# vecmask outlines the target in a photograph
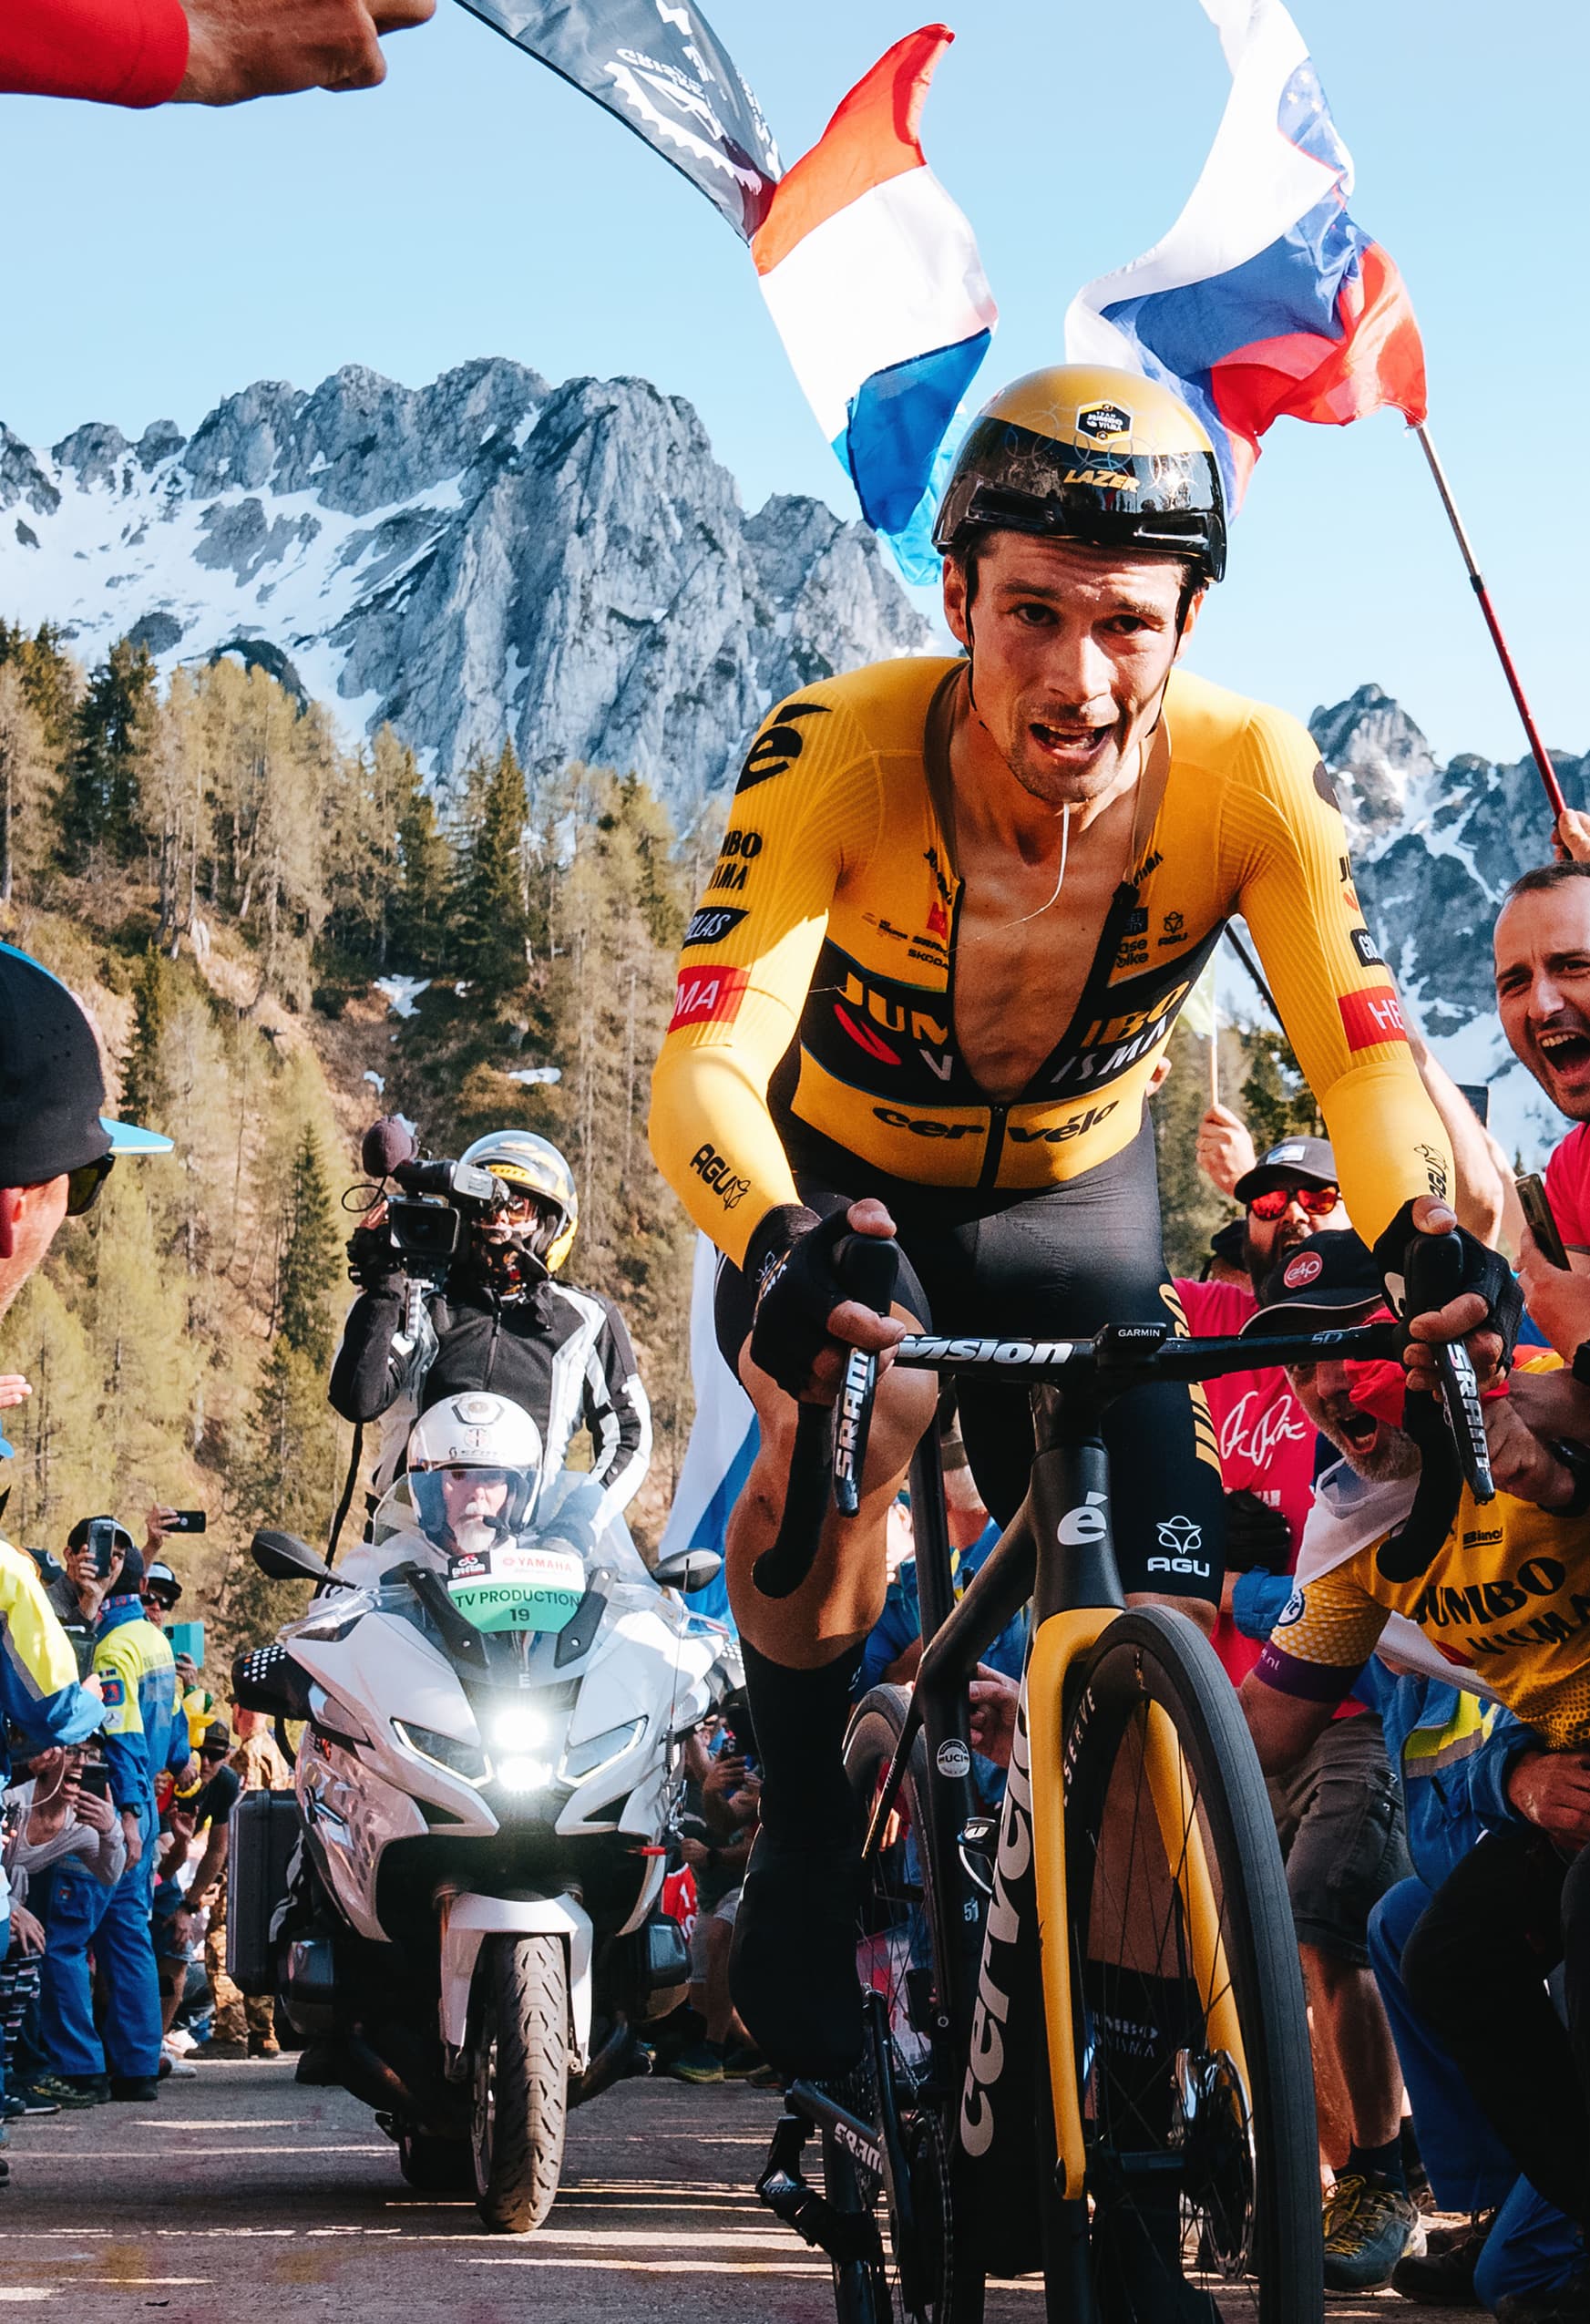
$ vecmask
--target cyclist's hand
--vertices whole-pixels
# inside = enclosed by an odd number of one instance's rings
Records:
[[[880,1373],[891,1362],[893,1347],[906,1335],[906,1324],[850,1297],[835,1262],[836,1246],[847,1232],[891,1241],[895,1224],[882,1201],[868,1198],[802,1231],[762,1278],[751,1340],[751,1359],[789,1394],[831,1404],[838,1393],[849,1347],[857,1347],[878,1356]]]
[[[1244,1573],[1259,1568],[1278,1574],[1289,1571],[1293,1556],[1290,1527],[1285,1516],[1246,1487],[1228,1491],[1225,1496],[1226,1526],[1226,1567],[1228,1573]]]
[[[1496,1386],[1506,1374],[1523,1303],[1505,1260],[1459,1228],[1455,1213],[1446,1202],[1433,1196],[1421,1196],[1404,1207],[1375,1245],[1375,1258],[1395,1288],[1407,1262],[1410,1231],[1438,1237],[1458,1231],[1463,1246],[1464,1287],[1439,1308],[1405,1315],[1410,1341],[1404,1356],[1410,1389],[1437,1393],[1440,1377],[1430,1350],[1438,1343],[1462,1340],[1466,1346],[1482,1393]]]
[[[1565,1509],[1575,1496],[1576,1482],[1566,1466],[1521,1416],[1509,1394],[1491,1397],[1484,1405],[1484,1424],[1493,1477],[1497,1490],[1545,1509]]]
[[[1195,1157],[1198,1168],[1221,1194],[1230,1197],[1238,1180],[1256,1165],[1256,1151],[1252,1136],[1239,1116],[1219,1104],[1213,1104],[1202,1117],[1197,1133]]]
[[[1590,1840],[1590,1753],[1530,1751],[1513,1761],[1505,1780],[1506,1794],[1514,1809],[1554,1838],[1577,1849]]]
[[[1013,1743],[1019,1691],[1018,1681],[980,1663],[969,1689],[970,1714],[969,1731],[973,1750],[1000,1766],[1009,1767]]]

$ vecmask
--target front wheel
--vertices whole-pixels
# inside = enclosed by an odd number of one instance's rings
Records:
[[[482,1945],[475,1974],[479,2029],[474,2085],[471,2134],[477,2208],[486,2226],[498,2233],[524,2234],[542,2225],[551,2208],[559,2182],[568,2102],[568,1969],[563,1942],[557,1936],[489,1937]]]
[[[1210,1647],[1182,1616],[1143,1609],[1112,1622],[1073,1690],[1066,1732],[1066,1872],[1075,2053],[1086,2151],[1085,2261],[1102,2324],[1318,2324],[1323,2315],[1321,2214],[1310,2051],[1297,1942],[1268,1797],[1242,1711]]]

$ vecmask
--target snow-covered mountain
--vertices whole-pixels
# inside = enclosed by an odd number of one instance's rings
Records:
[[[1531,1164],[1563,1136],[1564,1125],[1506,1044],[1493,1006],[1491,932],[1501,897],[1518,874],[1550,859],[1550,819],[1533,760],[1501,766],[1467,754],[1439,768],[1424,735],[1405,711],[1378,686],[1368,684],[1343,703],[1316,711],[1309,725],[1336,784],[1350,836],[1358,889],[1368,921],[1411,1011],[1449,1071],[1461,1083],[1491,1086],[1491,1125],[1511,1154],[1519,1150]],[[1590,760],[1552,754],[1569,804],[1585,805]]]
[[[511,361],[482,358],[415,391],[352,365],[310,392],[262,381],[221,403],[190,437],[158,420],[132,442],[111,424],[91,421],[44,451],[0,427],[0,614],[15,622],[55,621],[90,662],[129,630],[168,667],[236,645],[306,694],[338,704],[350,732],[392,723],[438,776],[509,735],[528,764],[549,769],[576,757],[641,772],[684,818],[733,771],[759,715],[784,692],[876,657],[926,649],[929,632],[882,561],[874,536],[811,499],[778,496],[748,518],[692,406],[638,379],[574,380],[558,388]]]

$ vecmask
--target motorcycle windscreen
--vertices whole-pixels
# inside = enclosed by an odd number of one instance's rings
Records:
[[[576,1552],[563,1548],[522,1542],[498,1544],[484,1551],[453,1559],[446,1584],[454,1605],[476,1629],[485,1632],[558,1632],[569,1624],[586,1590],[584,1562]]]

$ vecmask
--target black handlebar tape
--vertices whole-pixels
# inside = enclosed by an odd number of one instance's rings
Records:
[[[775,1542],[755,1561],[752,1576],[754,1588],[764,1596],[777,1600],[790,1596],[808,1578],[816,1558],[829,1499],[831,1408],[804,1402],[799,1408],[785,1507]]]
[[[1422,1456],[1413,1504],[1405,1518],[1382,1543],[1376,1560],[1379,1571],[1389,1582],[1399,1583],[1414,1580],[1426,1570],[1449,1535],[1460,1504],[1464,1475],[1457,1444],[1434,1396],[1410,1389],[1405,1398],[1404,1426]]]

